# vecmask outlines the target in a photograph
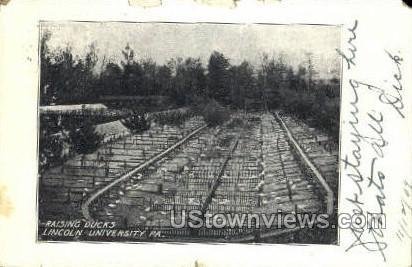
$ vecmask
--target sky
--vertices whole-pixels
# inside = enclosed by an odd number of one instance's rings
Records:
[[[75,55],[83,56],[87,51],[89,45],[93,43],[96,47],[99,59],[105,56],[113,62],[119,62],[122,58],[121,52],[128,43],[138,59],[151,58],[159,64],[165,64],[170,58],[185,57],[200,58],[206,68],[210,54],[215,50],[220,52],[230,59],[231,64],[238,64],[246,60],[256,67],[260,65],[263,52],[277,58],[282,53],[286,62],[296,69],[298,65],[307,62],[306,52],[312,53],[315,68],[319,74],[319,78],[331,78],[335,74],[339,75],[341,62],[336,50],[340,45],[340,26],[301,25],[234,24],[190,23],[137,23],[115,22],[46,22],[41,25],[42,33],[46,30],[52,34],[48,44],[50,49],[64,48],[69,45]]]

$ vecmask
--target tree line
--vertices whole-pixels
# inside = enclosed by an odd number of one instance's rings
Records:
[[[205,67],[201,59],[192,57],[171,59],[164,64],[159,64],[149,58],[140,58],[135,53],[131,45],[127,44],[122,51],[122,57],[118,64],[104,57],[99,60],[95,45],[90,45],[84,57],[75,56],[69,46],[52,51],[47,44],[52,34],[47,32],[42,35],[40,52],[41,54],[40,105],[89,103],[98,102],[102,96],[165,96],[174,101],[177,106],[189,106],[193,103],[212,100],[220,105],[234,109],[249,109],[253,103],[259,107],[264,107],[269,110],[281,108],[285,111],[304,119],[334,136],[338,137],[339,117],[340,81],[338,77],[331,79],[320,79],[313,62],[313,56],[308,53],[297,70],[287,64],[284,56],[271,57],[267,54],[263,54],[260,65],[256,66],[245,60],[239,64],[231,64],[230,59],[220,52],[213,50]]]

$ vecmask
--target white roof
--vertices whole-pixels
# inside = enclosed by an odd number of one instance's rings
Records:
[[[74,105],[61,105],[41,106],[39,108],[41,113],[42,112],[48,113],[59,112],[69,112],[85,110],[106,110],[107,108],[105,105],[101,104],[78,104]]]

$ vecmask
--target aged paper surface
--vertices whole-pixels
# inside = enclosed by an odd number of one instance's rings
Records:
[[[64,2],[15,0],[0,8],[0,266],[314,266],[411,266],[412,234],[411,112],[412,54],[411,11],[400,1],[327,1],[245,1],[71,1]],[[246,216],[244,222],[234,226],[229,223],[237,216]],[[303,218],[315,218],[312,227]]]

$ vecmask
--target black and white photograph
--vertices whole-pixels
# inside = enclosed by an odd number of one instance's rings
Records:
[[[318,244],[339,245],[337,221],[339,192],[339,158],[342,61],[338,52],[341,45],[341,26],[321,24],[264,24],[90,21],[42,21],[39,25],[39,52],[38,125],[37,240],[42,242],[57,241],[219,243]]]

